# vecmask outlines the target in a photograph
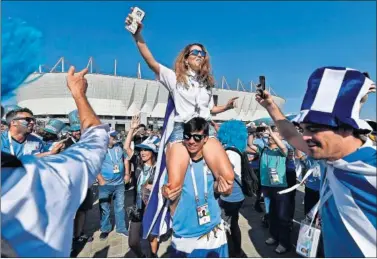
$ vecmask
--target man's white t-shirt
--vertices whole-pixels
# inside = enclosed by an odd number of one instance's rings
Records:
[[[186,122],[193,118],[197,117],[201,117],[207,120],[211,120],[211,115],[210,110],[214,107],[214,103],[211,89],[199,82],[197,80],[194,73],[191,70],[188,76],[188,81],[190,85],[189,87],[181,83],[177,83],[176,75],[174,71],[160,64],[159,65],[160,69],[160,73],[158,76],[159,80],[167,89],[171,93],[174,100],[176,115],[174,121],[177,122]],[[199,109],[195,109],[197,105]]]

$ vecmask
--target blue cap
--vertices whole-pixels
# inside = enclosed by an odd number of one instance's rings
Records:
[[[50,119],[46,125],[44,129],[44,131],[57,135],[59,134],[64,127],[66,127],[65,123],[63,121],[56,119]]]
[[[78,110],[74,110],[68,114],[68,117],[70,125],[70,131],[79,131],[81,128],[80,120],[78,112]]]
[[[135,148],[139,148],[143,149],[150,150],[155,153],[158,153],[158,146],[160,142],[160,139],[158,137],[154,136],[151,136],[146,139],[140,144],[135,146]]]
[[[116,138],[117,137],[119,133],[115,130],[114,130],[110,132],[109,131],[109,136]]]

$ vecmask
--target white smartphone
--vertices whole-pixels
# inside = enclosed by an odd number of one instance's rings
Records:
[[[143,19],[145,15],[145,12],[139,8],[138,7],[134,7],[133,11],[132,11],[131,15],[133,19],[131,24],[126,26],[126,29],[132,33],[134,35],[138,28],[138,26],[137,22],[141,22]]]

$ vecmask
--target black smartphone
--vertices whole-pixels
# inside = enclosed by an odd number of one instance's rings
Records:
[[[257,86],[257,92],[263,99],[264,97],[263,91],[265,90],[265,76],[259,76],[259,84]]]

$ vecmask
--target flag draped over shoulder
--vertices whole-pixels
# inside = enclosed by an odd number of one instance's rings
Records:
[[[155,176],[153,184],[152,192],[149,198],[148,204],[145,210],[142,225],[143,223],[143,238],[146,239],[151,233],[159,237],[167,233],[167,232],[171,227],[171,219],[167,201],[162,197],[161,188],[164,185],[167,174],[166,161],[166,153],[165,153],[169,138],[174,128],[175,106],[171,95],[169,95],[166,110],[162,132],[162,136],[159,149],[156,167],[156,172],[159,172]]]

